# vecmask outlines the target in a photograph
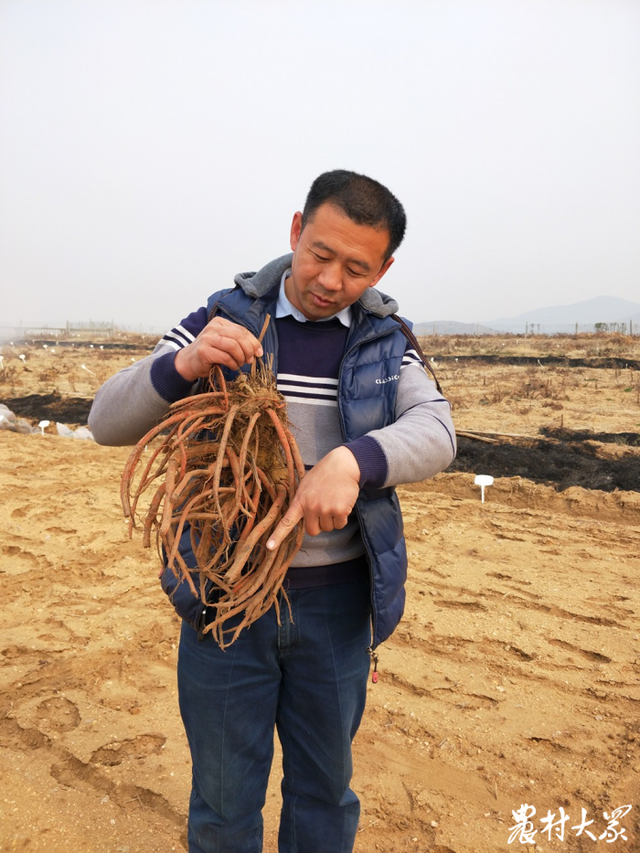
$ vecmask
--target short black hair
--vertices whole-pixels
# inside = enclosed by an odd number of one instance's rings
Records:
[[[377,181],[364,175],[346,170],[333,170],[322,174],[313,182],[306,199],[302,217],[302,229],[306,225],[318,208],[325,203],[330,203],[346,214],[351,220],[357,224],[386,229],[390,235],[385,261],[392,256],[403,240],[406,228],[406,216],[403,205],[386,187]]]

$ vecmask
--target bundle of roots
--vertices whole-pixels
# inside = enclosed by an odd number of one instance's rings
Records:
[[[277,390],[272,371],[262,362],[227,385],[219,367],[212,368],[206,391],[172,404],[166,418],[143,437],[131,454],[122,477],[121,498],[130,533],[140,523],[143,527],[143,544],[149,548],[154,533],[162,561],[199,597],[211,617],[203,630],[211,632],[222,649],[233,643],[242,631],[277,603],[286,571],[300,547],[305,530],[301,521],[276,550],[266,550],[266,545],[293,498],[304,468],[294,437],[288,428],[285,401]],[[183,535],[189,535],[198,568],[187,566],[178,548]],[[234,626],[225,627],[231,618]]]

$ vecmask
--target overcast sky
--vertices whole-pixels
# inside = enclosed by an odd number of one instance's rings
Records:
[[[406,206],[408,234],[380,288],[396,297],[402,313],[417,322],[446,319],[475,322],[608,294],[640,303],[640,0],[349,0],[316,2],[268,0],[0,0],[0,324],[112,320],[132,328],[165,329],[205,302],[212,290],[229,285],[235,272],[255,269],[288,250],[290,221],[317,173],[342,167],[370,174],[390,187]]]

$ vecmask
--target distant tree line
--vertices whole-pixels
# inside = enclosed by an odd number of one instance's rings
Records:
[[[625,334],[627,333],[627,324],[623,322],[624,323],[608,323],[600,322],[595,324],[595,329],[596,333],[608,333],[606,332]]]

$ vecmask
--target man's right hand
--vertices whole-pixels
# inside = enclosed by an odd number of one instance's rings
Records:
[[[193,382],[199,378],[208,376],[212,365],[216,364],[226,366],[234,370],[239,370],[243,364],[251,364],[256,357],[262,356],[263,352],[262,346],[256,337],[244,327],[221,317],[214,317],[192,343],[178,351],[175,360],[175,369],[188,381]]]

